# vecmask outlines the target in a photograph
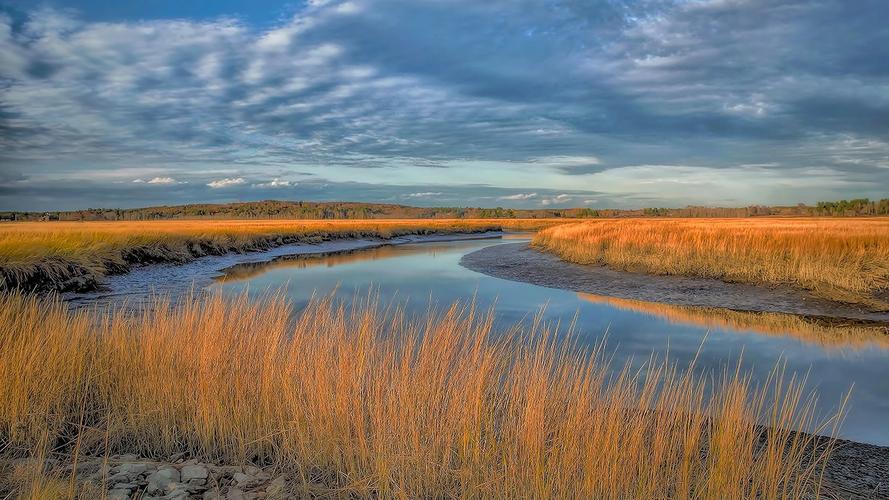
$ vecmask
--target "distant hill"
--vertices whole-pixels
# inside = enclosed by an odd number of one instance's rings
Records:
[[[814,216],[818,215],[847,216],[889,215],[889,199],[874,201],[866,199],[831,201],[814,205],[725,207],[690,206],[682,208],[645,208],[633,210],[577,208],[551,209],[524,209],[464,207],[416,207],[394,204],[381,204],[350,202],[314,202],[269,200],[265,201],[221,204],[196,204],[125,209],[92,209],[52,212],[0,212],[0,220],[117,220],[206,219],[372,219],[395,218],[420,219],[453,218],[565,218],[626,217],[745,217],[774,215],[795,216]]]

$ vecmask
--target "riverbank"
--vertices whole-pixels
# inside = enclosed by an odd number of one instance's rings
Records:
[[[307,468],[300,473],[247,463],[233,464],[207,462],[182,453],[161,459],[134,455],[79,456],[77,463],[51,458],[38,463],[33,459],[0,460],[0,476],[13,477],[13,481],[0,490],[0,495],[9,494],[19,485],[27,484],[45,497],[64,498],[71,489],[90,496],[117,500],[163,498],[167,499],[224,500],[333,497],[342,496],[343,490],[331,484],[329,472],[315,468]],[[822,497],[839,498],[889,498],[889,448],[838,440],[832,443],[832,452],[823,472],[821,491]],[[32,479],[33,474],[39,474],[40,479]]]
[[[604,301],[617,306],[664,316],[682,322],[715,327],[734,326],[784,334],[798,332],[802,338],[822,344],[839,345],[876,343],[883,345],[889,343],[889,313],[872,311],[864,307],[828,300],[790,286],[765,287],[741,283],[729,283],[716,279],[656,275],[615,270],[608,267],[577,264],[565,261],[552,254],[537,251],[525,243],[509,243],[484,248],[465,255],[459,263],[468,269],[495,277],[578,292],[587,300]],[[716,310],[725,311],[718,320],[704,320],[704,315],[712,319]]]
[[[199,257],[188,262],[146,265],[132,268],[129,272],[104,277],[96,289],[80,292],[68,292],[61,295],[67,305],[73,309],[98,307],[107,310],[117,308],[124,304],[132,309],[151,303],[157,296],[162,296],[175,303],[182,298],[191,296],[216,282],[235,279],[247,269],[261,270],[290,260],[320,258],[331,255],[361,254],[384,248],[413,244],[429,244],[473,240],[496,239],[509,235],[496,231],[489,232],[418,235],[410,235],[387,238],[340,239],[310,243],[297,243],[249,253],[232,253]]]
[[[544,227],[557,223],[552,220],[517,220],[374,220],[352,221],[219,221],[71,222],[16,223],[0,225],[0,291],[17,289],[29,292],[80,292],[97,290],[106,276],[124,274],[137,267],[161,263],[183,264],[200,257],[265,251],[287,245],[302,244],[316,244],[329,241],[375,239],[387,240],[404,236],[479,233],[509,229],[523,230]]]
[[[556,255],[565,261],[592,266],[604,266],[621,271],[709,279],[771,287],[790,287],[806,291],[819,298],[851,304],[874,311],[889,312],[889,217],[839,220],[822,218],[696,219],[594,220],[562,225],[540,231],[532,239],[532,248]]]

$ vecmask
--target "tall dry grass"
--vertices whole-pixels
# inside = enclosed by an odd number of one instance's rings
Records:
[[[698,220],[666,219],[602,220],[556,226],[537,233],[531,243],[535,248],[551,252],[568,261],[584,264],[607,265],[623,270],[661,274],[694,276],[749,283],[774,285],[787,284],[803,288],[825,298],[864,305],[879,310],[889,309],[889,218],[835,219],[786,219],[714,219]]]
[[[104,274],[125,271],[132,265],[156,262],[183,262],[202,255],[261,250],[287,243],[305,242],[310,243],[331,239],[376,237],[385,239],[406,235],[441,233],[479,232],[504,229],[525,230],[546,227],[561,221],[533,219],[449,220],[412,220],[281,220],[267,221],[223,220],[201,221],[191,220],[124,222],[31,222],[0,224],[0,290],[15,288],[60,290],[93,286]]]
[[[797,498],[818,493],[820,473],[832,444],[795,431],[813,426],[814,401],[796,380],[785,379],[780,372],[760,386],[732,368],[710,379],[653,357],[642,371],[611,371],[600,350],[589,352],[557,339],[556,332],[539,321],[498,334],[492,331],[492,313],[459,304],[412,319],[397,307],[381,308],[373,298],[363,297],[348,305],[320,298],[296,314],[280,296],[258,301],[213,297],[172,306],[160,302],[140,314],[71,312],[60,302],[7,293],[0,298],[0,440],[4,457],[69,452],[76,445],[79,455],[127,452],[161,458],[180,451],[218,462],[252,462],[278,467],[307,484],[323,484],[337,495],[397,497],[670,498]]]

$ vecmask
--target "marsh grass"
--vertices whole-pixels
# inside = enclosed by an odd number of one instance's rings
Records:
[[[889,310],[889,218],[838,219],[770,218],[766,219],[665,219],[603,220],[562,225],[539,231],[531,242],[535,248],[553,253],[565,260],[581,264],[606,265],[622,270],[660,274],[693,276],[756,284],[777,285],[787,284],[809,290],[824,298],[863,305],[880,310]]]
[[[62,290],[93,287],[106,274],[125,271],[134,265],[161,262],[184,262],[203,255],[261,250],[289,243],[314,243],[331,239],[358,238],[390,238],[406,235],[441,233],[479,232],[506,229],[524,230],[545,227],[559,221],[551,220],[483,220],[444,219],[440,220],[214,220],[178,220],[131,222],[27,222],[0,224],[0,290],[18,288],[26,290]]]
[[[802,381],[784,377],[779,368],[769,380],[757,384],[735,368],[704,376],[653,356],[641,370],[612,370],[600,349],[583,349],[539,319],[495,333],[492,311],[479,311],[471,304],[454,304],[413,318],[396,305],[383,307],[371,296],[358,296],[350,304],[319,297],[297,313],[280,295],[254,300],[216,296],[170,304],[160,299],[142,312],[70,312],[62,302],[13,293],[0,296],[0,437],[2,457],[78,456],[130,453],[161,459],[180,452],[219,463],[254,463],[284,471],[302,485],[321,484],[337,495],[396,497],[651,498],[797,498],[818,493],[821,472],[833,443],[796,430],[831,431],[815,422],[815,397],[805,392]],[[21,492],[62,487],[59,479],[11,482]]]

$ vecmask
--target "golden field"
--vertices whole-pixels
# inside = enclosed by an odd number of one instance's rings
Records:
[[[162,459],[178,452],[227,464],[251,462],[290,474],[290,495],[299,496],[323,486],[330,496],[560,498],[802,498],[819,494],[820,474],[834,444],[796,431],[813,425],[813,398],[804,393],[800,381],[785,380],[779,369],[760,387],[730,366],[721,374],[696,376],[664,360],[650,359],[642,372],[626,368],[613,379],[602,350],[582,350],[538,320],[500,334],[492,333],[492,312],[458,304],[414,318],[363,295],[348,305],[321,298],[297,313],[280,297],[226,299],[218,296],[171,305],[160,301],[141,312],[70,312],[62,302],[15,294],[0,294],[0,459],[55,457],[68,461],[117,451]],[[13,497],[76,496],[83,487],[58,472],[40,470],[39,462],[33,472],[0,479]]]
[[[379,237],[386,238],[415,234],[476,232],[501,229],[516,230],[536,229],[564,221],[553,219],[489,219],[375,220],[171,220],[134,222],[28,222],[0,224],[0,290],[19,287],[27,289],[63,289],[74,286],[70,280],[78,279],[90,286],[107,273],[124,271],[133,265],[154,262],[182,262],[201,255],[260,250],[287,243],[318,242],[326,239]]]
[[[777,285],[787,284],[809,290],[818,296],[844,302],[861,304],[876,310],[889,310],[889,218],[828,219],[824,218],[769,218],[762,219],[667,219],[598,220],[562,225],[539,231],[534,237],[532,246],[575,263],[610,266],[621,270],[659,274],[693,276],[756,284]]]

